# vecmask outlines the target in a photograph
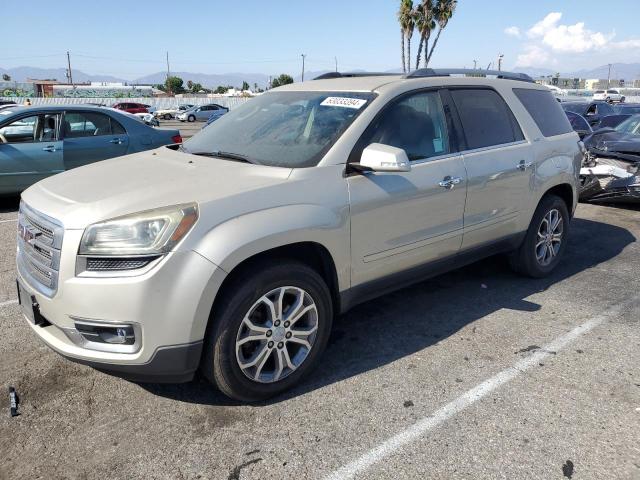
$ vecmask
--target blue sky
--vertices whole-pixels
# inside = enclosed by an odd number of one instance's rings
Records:
[[[287,2],[275,0],[269,3],[247,0],[243,2],[137,1],[111,0],[99,3],[73,0],[61,2],[30,0],[28,11],[2,24],[4,48],[0,49],[0,66],[6,68],[24,65],[43,67],[65,67],[65,51],[71,51],[73,67],[92,74],[109,74],[130,79],[165,69],[164,55],[169,50],[172,70],[211,73],[244,72],[300,74],[300,53],[307,54],[307,70],[332,69],[337,56],[340,70],[360,69],[383,70],[400,67],[400,34],[396,18],[397,0],[324,0],[320,2]],[[621,0],[609,7],[602,1],[550,1],[459,0],[456,14],[442,36],[432,62],[432,66],[471,67],[475,58],[484,68],[503,52],[505,67],[544,67],[564,71],[595,67],[607,63],[640,61],[640,33],[635,27],[639,0]],[[617,12],[608,19],[599,14],[603,9]],[[418,39],[414,36],[412,56],[414,63]]]

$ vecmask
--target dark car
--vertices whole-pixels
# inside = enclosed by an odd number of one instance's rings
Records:
[[[585,139],[585,146],[590,149],[595,149],[599,151],[612,152],[635,155],[640,156],[640,114],[630,117],[614,128],[605,128],[594,131],[593,134]]]
[[[628,115],[633,115],[640,114],[640,103],[624,103],[622,104],[618,104],[613,106],[615,113],[621,115],[625,114]]]
[[[138,103],[130,102],[122,102],[121,103],[117,103],[112,106],[113,108],[134,114],[137,113],[149,113],[148,109],[148,105]]]
[[[600,122],[605,116],[612,115],[616,113],[611,105],[604,101],[595,101],[591,102],[561,102],[561,105],[564,110],[578,114],[585,118],[594,129],[597,128]]]
[[[165,145],[181,143],[182,139],[178,130],[160,130],[147,126],[133,115],[109,108],[81,105],[59,105],[57,106],[17,107],[0,111],[0,194],[12,194],[20,192],[32,184],[53,174],[102,160],[152,149]]]

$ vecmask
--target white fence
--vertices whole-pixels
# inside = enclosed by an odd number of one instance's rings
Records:
[[[181,104],[188,104],[201,105],[215,103],[230,108],[230,109],[243,103],[251,99],[249,97],[222,97],[187,97],[181,98],[169,97],[149,98],[151,97],[129,98],[124,98],[120,99],[111,97],[103,98],[64,98],[60,97],[34,98],[30,98],[32,105],[57,105],[80,104],[94,103],[103,104],[109,106],[121,102],[127,102],[140,103],[155,106],[159,109],[164,108],[174,108]],[[8,101],[12,101],[20,105],[24,103],[27,97],[0,97],[0,100]]]

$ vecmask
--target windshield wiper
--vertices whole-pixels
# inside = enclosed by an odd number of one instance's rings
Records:
[[[221,151],[216,151],[212,152],[187,152],[193,155],[203,156],[234,160],[252,164],[259,164],[258,162],[246,156],[239,154],[231,152]]]

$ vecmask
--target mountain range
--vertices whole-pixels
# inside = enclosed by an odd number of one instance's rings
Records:
[[[180,77],[186,82],[190,80],[210,88],[220,85],[240,87],[245,80],[252,87],[256,84],[264,89],[269,80],[269,75],[261,73],[226,73],[218,74],[183,72],[171,72],[172,74]],[[0,75],[5,74],[9,75],[13,81],[22,82],[28,78],[37,79],[55,79],[59,81],[66,81],[66,69],[62,68],[52,69],[24,66],[7,69],[0,67]],[[73,82],[121,82],[131,84],[154,84],[163,83],[166,77],[166,72],[157,72],[132,80],[128,80],[109,75],[92,75],[79,70],[73,70]],[[591,69],[586,69],[570,72],[565,72],[543,68],[537,68],[515,69],[515,71],[529,74],[535,78],[560,73],[562,77],[577,78],[593,78],[606,79],[608,74],[608,64]],[[640,78],[640,63],[619,63],[611,65],[611,79],[623,79],[628,81]],[[323,71],[305,72],[305,79],[314,78],[329,71]],[[399,72],[399,69],[391,69],[386,72]],[[299,74],[294,77],[296,81],[300,80],[301,75]]]

